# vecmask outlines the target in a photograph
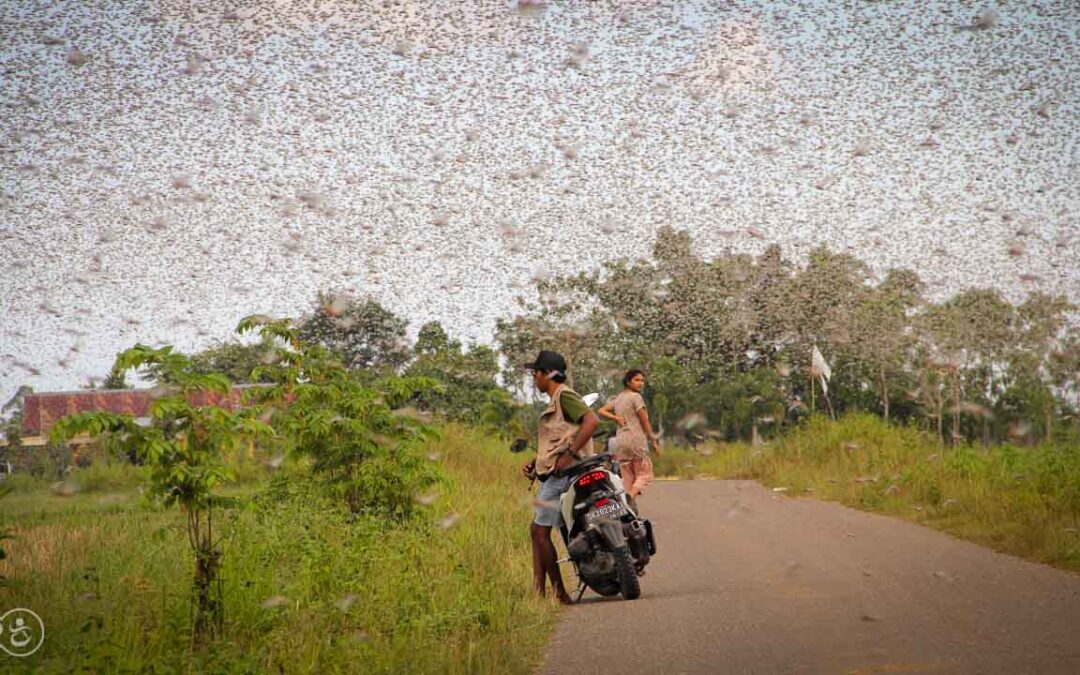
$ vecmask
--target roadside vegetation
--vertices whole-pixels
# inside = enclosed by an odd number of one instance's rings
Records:
[[[650,260],[616,260],[595,271],[539,280],[536,297],[517,317],[499,322],[496,336],[507,365],[506,382],[523,393],[526,385],[512,368],[531,357],[539,344],[558,345],[570,364],[577,390],[616,394],[622,374],[632,367],[644,369],[648,383],[644,394],[654,423],[658,421],[667,439],[694,444],[708,440],[738,441],[783,436],[808,414],[864,412],[907,426],[916,426],[946,444],[1080,442],[1080,314],[1066,298],[1033,291],[1017,304],[995,289],[970,288],[936,301],[929,297],[935,291],[909,269],[876,271],[854,255],[817,247],[803,266],[784,259],[778,246],[768,246],[757,256],[728,253],[707,259],[688,233],[661,227]],[[828,370],[812,363],[815,346],[824,357]]]
[[[416,513],[405,521],[393,521],[375,514],[356,514],[329,489],[307,460],[287,461],[274,469],[265,459],[235,459],[226,464],[245,477],[221,492],[237,501],[217,517],[221,532],[223,623],[220,638],[192,648],[191,577],[193,557],[186,540],[184,518],[176,511],[146,505],[138,492],[147,475],[144,468],[115,464],[71,471],[72,495],[53,494],[48,481],[26,481],[4,500],[0,528],[12,530],[0,569],[8,584],[0,590],[5,605],[32,606],[45,620],[48,638],[41,652],[21,662],[8,661],[9,672],[234,672],[530,672],[538,662],[559,607],[530,597],[528,538],[522,535],[530,514],[529,495],[516,477],[518,461],[497,437],[449,425],[421,449],[426,461],[438,466],[444,478],[416,500]]]
[[[80,670],[114,672],[529,672],[536,664],[558,609],[529,594],[530,559],[524,528],[530,517],[530,500],[503,436],[450,422],[452,408],[420,410],[415,406],[453,389],[447,383],[366,359],[362,369],[349,369],[347,353],[304,338],[311,322],[252,315],[239,322],[238,333],[258,333],[258,342],[242,346],[255,388],[235,390],[221,361],[138,345],[119,354],[109,377],[119,383],[132,371],[156,381],[146,418],[108,411],[85,412],[58,419],[37,462],[5,483],[11,491],[0,512],[0,530],[11,537],[0,572],[8,605],[32,607],[46,622],[48,638],[43,651],[16,665],[37,672]],[[79,434],[97,439],[75,459],[64,442]],[[352,310],[329,303],[322,311],[338,318]],[[517,415],[519,406],[503,406],[502,414]]]
[[[853,414],[832,422],[823,416],[813,416],[798,429],[767,444],[755,446],[747,443],[708,443],[692,448],[668,449],[655,463],[658,476],[682,478],[708,477],[753,479],[790,496],[833,500],[858,508],[904,518],[1020,557],[1080,572],[1080,444],[1019,446],[1012,443],[985,447],[966,443],[945,447],[933,436],[915,428],[890,425],[873,415]]]

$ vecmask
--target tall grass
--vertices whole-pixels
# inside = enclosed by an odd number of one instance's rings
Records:
[[[194,652],[190,646],[189,594],[192,565],[180,513],[143,508],[133,488],[120,496],[85,493],[65,498],[46,492],[9,496],[0,523],[15,526],[16,534],[0,572],[11,577],[12,587],[0,590],[4,605],[33,608],[46,622],[47,641],[41,651],[26,660],[4,664],[30,672],[343,672],[404,673],[529,672],[536,666],[559,609],[530,595],[531,561],[526,527],[530,517],[528,494],[517,474],[517,461],[496,440],[452,426],[427,451],[437,454],[448,476],[422,515],[402,524],[351,514],[301,467],[285,466],[270,480],[232,490],[248,497],[247,506],[221,513],[220,526],[227,534],[224,573],[225,635],[208,648]]]
[[[1043,445],[1038,447],[998,446],[983,447],[966,445],[944,447],[915,429],[892,426],[871,415],[849,415],[835,422],[816,416],[792,434],[757,448],[744,444],[707,445],[695,450],[671,449],[656,460],[656,474],[671,477],[751,478],[792,495],[813,496],[912,520],[1015,555],[1080,572],[1080,447]]]

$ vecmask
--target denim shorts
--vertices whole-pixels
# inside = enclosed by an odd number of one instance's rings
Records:
[[[546,480],[541,482],[539,491],[536,500],[534,523],[541,526],[552,527],[558,527],[562,525],[562,517],[559,505],[560,498],[570,485],[570,477],[561,477],[551,476]]]

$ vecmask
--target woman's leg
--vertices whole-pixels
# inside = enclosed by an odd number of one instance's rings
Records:
[[[647,457],[633,460],[634,468],[633,472],[635,479],[633,489],[636,496],[642,494],[644,490],[651,482],[654,476],[651,459]]]
[[[631,499],[636,497],[635,487],[636,477],[636,470],[635,461],[631,460],[620,460],[621,476],[627,495]]]

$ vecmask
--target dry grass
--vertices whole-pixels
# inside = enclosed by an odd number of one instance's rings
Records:
[[[851,415],[833,423],[818,416],[790,436],[756,448],[741,443],[704,446],[701,451],[670,450],[655,463],[658,475],[681,477],[753,478],[793,496],[811,496],[908,519],[1005,552],[1080,572],[1080,448],[1055,446],[941,447],[937,442],[914,429],[891,426],[872,415]]]

